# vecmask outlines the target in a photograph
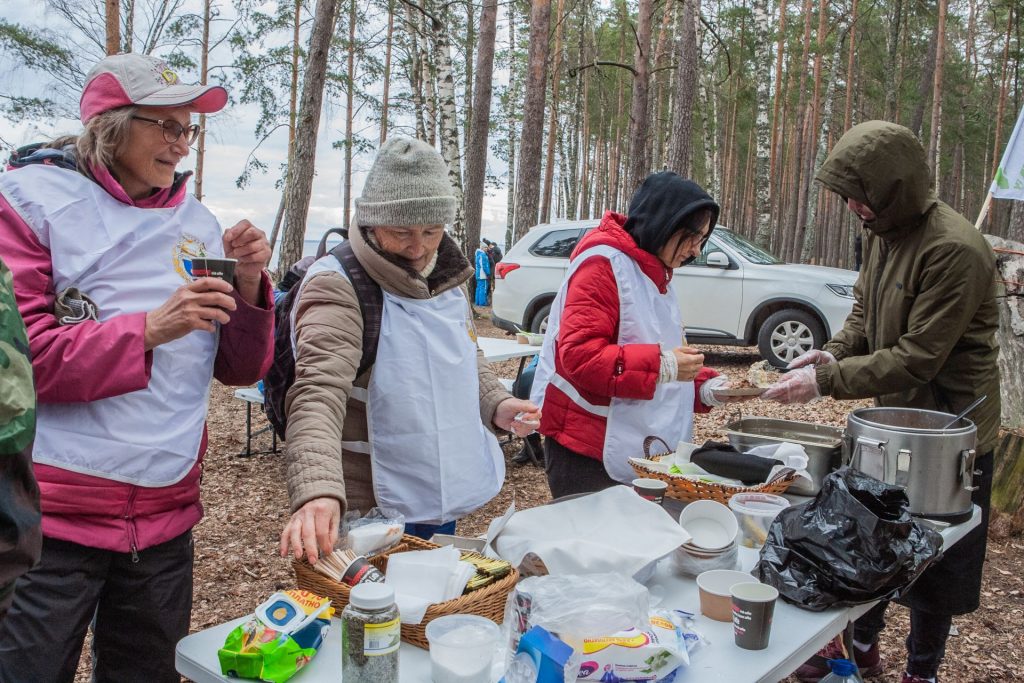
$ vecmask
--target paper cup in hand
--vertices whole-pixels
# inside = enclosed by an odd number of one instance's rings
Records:
[[[238,260],[230,258],[200,257],[193,257],[191,260],[191,273],[193,278],[208,277],[212,277],[220,279],[230,284],[233,284],[235,268]]]
[[[732,603],[732,617],[734,628],[734,636],[736,645],[744,649],[753,650],[765,649],[768,645],[775,604],[779,594],[778,590],[769,585],[757,583],[740,583],[732,586],[730,592]]]

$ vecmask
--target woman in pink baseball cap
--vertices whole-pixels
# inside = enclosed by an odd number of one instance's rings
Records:
[[[73,681],[87,628],[93,624],[93,678],[102,681],[176,682],[174,644],[189,632],[193,561],[192,527],[202,518],[199,482],[207,440],[205,423],[210,381],[247,386],[263,376],[273,355],[271,284],[264,271],[272,251],[263,232],[245,220],[223,232],[213,214],[185,189],[190,174],[176,171],[199,132],[191,114],[216,112],[225,106],[228,94],[219,86],[184,86],[164,62],[142,54],[108,56],[91,70],[81,97],[82,134],[18,150],[0,179],[0,249],[13,274],[18,308],[26,323],[38,400],[33,465],[41,494],[43,545],[41,561],[16,583],[12,607],[0,625],[0,679],[6,683]],[[199,257],[235,259],[234,275],[225,279],[192,276],[192,259]]]

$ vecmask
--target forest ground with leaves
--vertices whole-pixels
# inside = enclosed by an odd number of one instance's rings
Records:
[[[282,455],[265,454],[247,458],[237,456],[245,447],[245,404],[233,398],[233,389],[215,383],[211,396],[209,419],[210,446],[206,457],[202,487],[206,516],[195,529],[195,579],[192,631],[198,631],[248,613],[274,591],[295,586],[290,562],[277,556],[279,534],[289,517]],[[954,619],[957,634],[950,639],[940,678],[943,682],[975,683],[1011,680],[1024,651],[1024,538],[1013,524],[1002,518],[991,525],[981,608],[973,614]],[[483,533],[490,518],[502,513],[514,498],[520,509],[545,503],[551,498],[542,469],[531,465],[519,467],[509,464],[506,482],[500,494],[484,508],[460,521],[457,532],[466,535]],[[848,411],[865,403],[824,399],[810,405],[789,407],[757,400],[742,405],[743,414],[843,425]],[[896,605],[890,609],[890,626],[882,635],[886,672],[880,681],[898,681],[904,654],[903,640],[908,628],[908,611]],[[736,379],[743,378],[750,364],[759,359],[754,348],[704,347],[706,364]],[[695,441],[725,437],[723,428],[736,411],[720,409],[696,418]],[[87,642],[76,683],[88,683],[91,666]],[[495,369],[503,377],[514,377],[519,361],[496,362]],[[477,325],[481,336],[503,336],[503,332],[482,319]],[[502,443],[507,458],[519,450],[520,442]],[[268,433],[258,438],[258,449],[270,449]],[[262,414],[254,410],[254,427],[266,424]]]

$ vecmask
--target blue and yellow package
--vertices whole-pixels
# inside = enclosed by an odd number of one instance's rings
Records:
[[[230,632],[218,654],[222,675],[254,679],[272,683],[284,683],[310,662],[319,649],[330,626],[330,618],[333,613],[329,599],[301,590],[291,590],[276,593],[258,607],[250,619]]]

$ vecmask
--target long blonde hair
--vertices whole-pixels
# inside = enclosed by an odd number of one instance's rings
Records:
[[[80,171],[88,175],[89,169],[95,166],[111,167],[116,158],[129,139],[131,123],[138,109],[136,106],[125,106],[106,111],[91,118],[85,125],[84,131],[79,136],[63,136],[49,143],[47,147],[59,149],[74,144],[77,154],[77,164]]]

